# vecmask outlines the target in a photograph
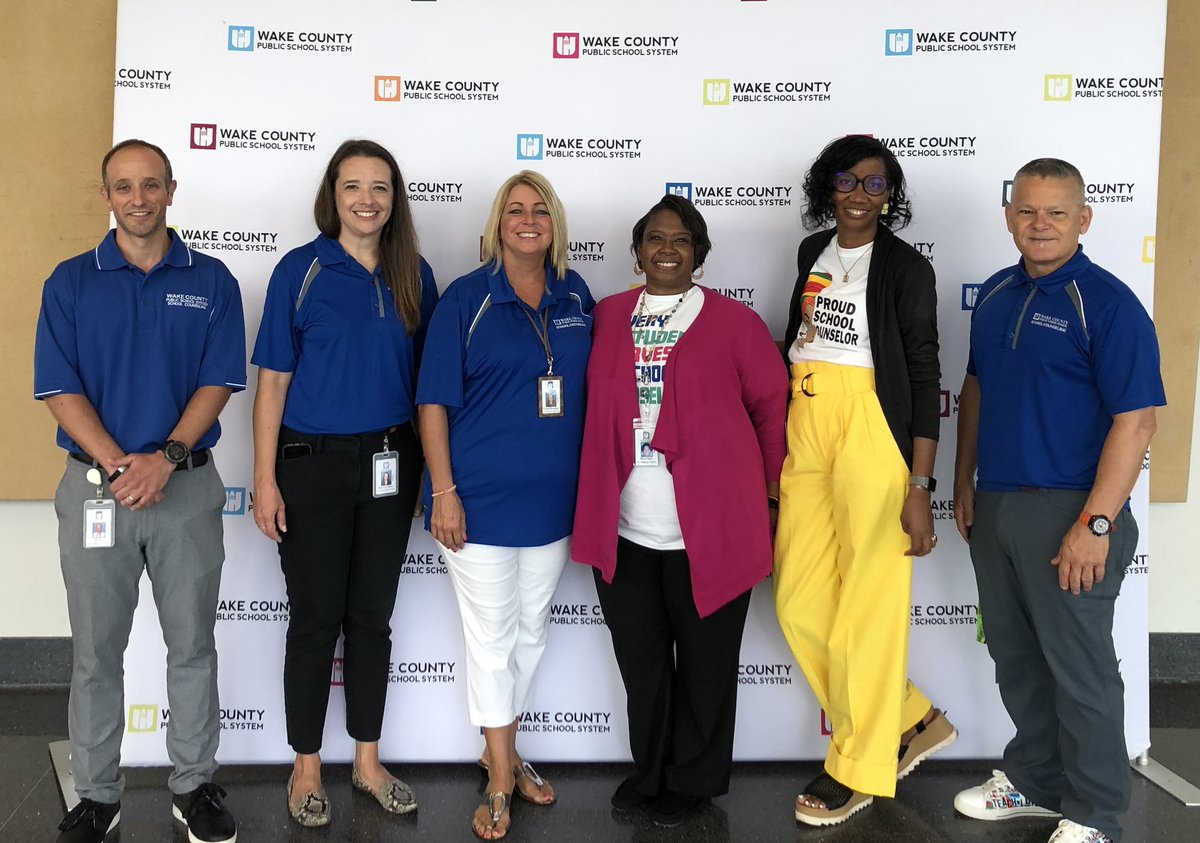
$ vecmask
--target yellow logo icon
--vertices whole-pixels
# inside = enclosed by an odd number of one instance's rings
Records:
[[[158,730],[158,707],[154,705],[131,705],[129,708],[127,729],[128,733],[152,733]]]
[[[1046,74],[1044,78],[1044,101],[1071,101],[1073,94],[1073,77],[1069,74]]]
[[[1142,263],[1155,263],[1156,236],[1144,236],[1142,250]]]
[[[726,79],[705,79],[703,93],[703,105],[726,105],[730,104],[730,80]]]

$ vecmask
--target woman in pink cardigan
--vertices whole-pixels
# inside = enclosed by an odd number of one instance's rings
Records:
[[[626,690],[631,751],[637,770],[619,785],[611,801],[618,810],[648,809],[658,825],[675,826],[700,813],[712,797],[727,793],[732,763],[739,651],[752,586],[771,572],[773,519],[782,462],[788,376],[765,324],[752,309],[696,284],[711,246],[703,217],[687,200],[667,194],[633,228],[634,273],[646,276],[646,286],[606,298],[594,310],[593,345],[587,376],[588,398],[572,553],[574,560],[594,567],[597,590]]]

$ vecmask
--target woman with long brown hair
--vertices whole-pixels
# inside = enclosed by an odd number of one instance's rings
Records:
[[[344,142],[330,160],[317,195],[314,214],[320,236],[285,255],[272,275],[252,362],[260,367],[254,410],[254,517],[260,531],[278,543],[290,608],[284,668],[284,690],[288,740],[297,754],[288,788],[289,814],[303,826],[321,826],[330,822],[330,803],[322,786],[320,750],[336,642],[343,635],[347,732],[356,742],[352,783],[394,814],[416,809],[412,790],[381,766],[378,750],[391,655],[390,624],[423,462],[414,426],[416,374],[427,322],[439,297],[431,269],[421,258],[399,168],[390,152],[372,140]]]

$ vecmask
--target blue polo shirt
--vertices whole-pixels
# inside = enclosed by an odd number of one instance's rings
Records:
[[[511,547],[542,546],[571,534],[585,409],[585,376],[590,347],[594,300],[582,278],[572,270],[561,281],[547,268],[546,291],[536,313],[517,297],[502,267],[488,264],[455,281],[446,290],[431,320],[416,402],[447,407],[452,475],[465,510],[469,542]],[[548,336],[554,359],[554,374],[563,376],[563,417],[538,418],[538,378],[547,374],[546,354],[529,317],[540,326],[543,312],[548,318]],[[430,480],[425,476],[426,530],[432,505]]]
[[[410,337],[396,310],[391,290],[378,270],[372,274],[347,253],[338,241],[323,236],[284,255],[269,281],[262,319],[252,357],[255,366],[292,374],[282,421],[288,427],[306,434],[357,434],[382,430],[409,421],[416,414],[413,401],[417,369],[428,323],[439,297],[431,267],[421,258],[421,315],[419,329]]]
[[[244,316],[238,283],[221,261],[188,248],[173,231],[165,258],[147,273],[129,263],[117,247],[114,230],[93,250],[60,263],[45,283],[35,340],[34,393],[39,400],[59,394],[82,394],[93,404],[105,429],[126,453],[149,453],[162,447],[197,389],[211,385],[241,391],[246,383]],[[196,443],[195,450],[211,447],[219,439],[220,427],[216,422]],[[67,451],[83,451],[60,427],[56,442]]]
[[[1009,492],[1024,487],[1088,490],[1092,487],[1103,444],[1116,414],[1165,404],[1158,345],[1152,321],[1132,291],[1115,276],[1092,263],[1080,248],[1072,259],[1050,275],[1034,279],[1025,272],[1023,262],[994,274],[981,288],[972,317],[968,373],[978,377],[981,393],[978,445],[978,489]]]

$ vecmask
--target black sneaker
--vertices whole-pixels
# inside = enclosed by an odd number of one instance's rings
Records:
[[[611,797],[611,803],[614,809],[621,811],[629,811],[640,810],[650,807],[655,801],[655,797],[647,795],[637,789],[638,775],[634,774],[622,781]]]
[[[188,830],[189,840],[193,843],[233,843],[237,840],[236,824],[232,816],[222,803],[222,799],[227,793],[220,787],[210,782],[201,785],[189,793],[172,795],[172,812],[175,818],[184,823]]]
[[[120,816],[120,803],[103,803],[83,798],[77,806],[68,813],[58,827],[61,833],[56,839],[56,843],[102,843],[109,832],[117,826]]]

